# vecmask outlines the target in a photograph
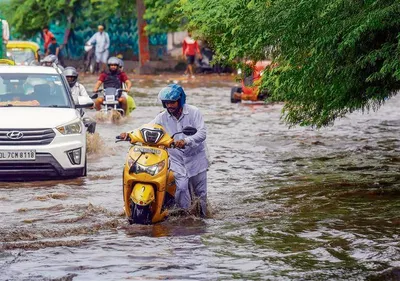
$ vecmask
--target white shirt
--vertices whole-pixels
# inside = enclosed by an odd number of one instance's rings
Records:
[[[175,135],[174,139],[179,140],[184,139],[186,143],[186,146],[183,152],[177,149],[169,149],[169,152],[171,164],[171,170],[180,175],[189,177],[189,178],[197,175],[202,172],[206,171],[208,168],[208,162],[206,152],[206,146],[205,142],[206,138],[206,129],[202,115],[197,107],[185,104],[183,108],[181,117],[177,120],[174,116],[165,111],[157,115],[151,124],[158,124],[164,127],[167,133],[171,136],[177,132],[181,132],[184,127],[190,126],[197,129],[197,133],[192,136],[187,136],[180,134]]]
[[[108,33],[103,31],[102,33],[98,32],[97,32],[92,36],[88,42],[88,45],[92,45],[93,43],[97,44],[95,46],[95,52],[98,53],[102,53],[107,50],[108,50],[110,45],[110,41]]]
[[[4,44],[6,44],[9,40],[10,35],[8,22],[6,20],[2,20],[2,35]]]
[[[74,101],[75,104],[78,104],[78,97],[81,96],[85,96],[89,97],[89,96],[84,86],[82,85],[78,82],[77,81],[73,87],[71,87],[71,89],[72,97]]]

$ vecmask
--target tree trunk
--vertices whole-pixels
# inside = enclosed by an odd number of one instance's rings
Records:
[[[139,72],[143,72],[145,64],[150,60],[149,45],[149,41],[145,31],[146,22],[143,17],[143,16],[145,12],[145,7],[144,0],[136,0],[137,17],[137,21],[139,45]]]

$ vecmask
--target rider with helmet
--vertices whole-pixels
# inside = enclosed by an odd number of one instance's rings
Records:
[[[64,69],[60,64],[59,66],[59,61],[56,55],[52,55],[52,54],[43,58],[40,63],[41,63],[42,66],[57,67],[62,73]]]
[[[123,71],[124,65],[124,63],[122,59],[120,57],[119,61],[120,59],[119,66],[119,70],[122,71]]]
[[[69,66],[65,68],[63,73],[67,80],[70,87],[73,99],[76,105],[77,103],[78,105],[78,97],[81,96],[85,96],[89,97],[89,96],[84,86],[77,81],[78,79],[78,73],[76,69],[73,67]]]
[[[107,62],[108,67],[108,71],[102,72],[99,77],[97,82],[94,87],[93,91],[97,92],[102,84],[104,89],[111,88],[122,89],[124,83],[126,87],[125,89],[128,93],[132,85],[131,82],[125,72],[119,70],[120,63],[120,59],[114,57],[110,57]],[[127,94],[123,93],[120,101],[122,110],[123,109],[126,113],[128,109],[127,100]],[[97,111],[101,110],[101,105],[104,99],[100,97],[95,100],[95,107]],[[95,94],[92,98],[98,96]]]
[[[78,97],[81,96],[86,96],[90,98],[84,86],[78,82],[78,75],[79,75],[76,69],[76,68],[69,66],[64,69],[63,73],[67,80],[71,90],[72,97],[76,105],[79,101]],[[88,131],[89,133],[93,133],[95,132],[96,122],[87,117],[83,118],[86,127],[88,127]]]
[[[186,95],[182,87],[177,84],[171,84],[161,90],[158,96],[166,110],[157,115],[151,123],[163,126],[167,133],[171,136],[179,132],[186,126],[196,127],[197,131],[195,135],[183,137],[183,134],[176,134],[174,137],[176,147],[181,149],[183,152],[176,149],[169,149],[171,165],[171,169],[174,173],[177,187],[175,195],[176,202],[179,207],[187,210],[191,204],[191,195],[189,185],[193,188],[194,194],[200,198],[201,210],[201,215],[205,218],[207,210],[207,177],[208,161],[206,151],[206,127],[202,115],[197,107],[186,104]],[[126,139],[128,133],[120,133],[121,139]]]

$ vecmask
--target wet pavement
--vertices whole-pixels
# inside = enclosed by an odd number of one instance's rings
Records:
[[[231,104],[229,97],[234,78],[227,76],[202,76],[188,81],[178,76],[134,76],[134,96],[138,107],[129,118],[117,124],[101,119],[93,111],[88,114],[98,118],[97,131],[100,137],[91,141],[87,178],[62,181],[0,183],[0,280],[274,280],[400,280],[400,176],[399,115],[400,97],[391,98],[379,111],[368,114],[354,113],[336,122],[334,126],[318,130],[307,128],[287,128],[280,119],[282,104]],[[114,143],[114,137],[121,132],[131,130],[151,120],[162,109],[156,98],[159,90],[169,82],[179,80],[188,94],[187,102],[200,108],[205,118],[208,131],[207,141],[212,163],[208,175],[211,217],[204,220],[196,217],[171,217],[165,222],[151,226],[129,225],[123,214],[122,185],[122,169],[128,147],[128,143]],[[86,88],[91,89],[95,81],[93,75],[82,79]]]

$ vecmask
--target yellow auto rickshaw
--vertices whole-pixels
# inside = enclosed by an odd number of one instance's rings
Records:
[[[14,60],[16,65],[29,65],[34,61],[39,62],[40,60],[40,56],[39,54],[40,48],[38,44],[34,42],[26,41],[9,41],[7,44],[7,54],[9,54]]]
[[[0,59],[0,65],[15,65],[15,62],[11,59]]]

